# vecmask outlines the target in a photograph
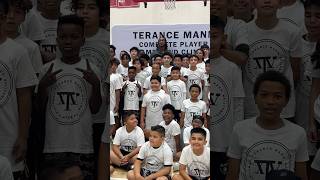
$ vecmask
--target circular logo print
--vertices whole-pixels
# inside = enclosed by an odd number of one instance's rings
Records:
[[[190,175],[194,177],[197,177],[202,178],[209,177],[210,175],[210,171],[209,167],[207,167],[204,163],[197,161],[193,161],[188,167],[189,176]]]
[[[122,141],[121,144],[121,149],[126,151],[128,152],[132,152],[137,146],[137,144],[134,140],[130,139],[126,139]]]
[[[192,84],[196,84],[200,85],[200,77],[195,74],[192,74],[188,76],[189,88]]]
[[[153,96],[150,98],[150,102],[149,107],[150,111],[154,112],[158,112],[160,111],[162,107],[161,102],[161,98],[158,96]]]
[[[211,103],[213,106],[213,125],[218,124],[224,121],[229,114],[230,110],[231,100],[229,95],[227,86],[223,79],[216,75],[213,75],[212,78],[213,83],[213,87],[214,91],[210,93],[210,99]]]
[[[128,85],[127,83],[127,88],[126,93],[127,91],[127,97],[129,101],[131,101],[135,100],[135,97],[137,97],[136,86],[135,84],[129,83]]]
[[[52,86],[51,92],[49,98],[49,106],[50,104],[49,112],[52,117],[61,125],[72,125],[80,122],[80,118],[86,109],[88,104],[88,93],[86,88],[86,84],[85,80],[81,77],[77,75],[71,74],[65,74],[58,77],[56,84]]]
[[[201,107],[195,106],[190,106],[188,109],[186,115],[187,113],[187,122],[185,122],[185,126],[187,126],[191,125],[191,123],[193,119],[193,117],[197,115],[202,116],[202,112],[200,108]]]
[[[162,168],[162,164],[160,160],[157,156],[153,155],[152,156],[148,156],[144,161],[143,165],[144,169],[152,173],[155,172],[156,172]]]
[[[7,65],[1,62],[0,60],[0,106],[6,104],[10,97],[12,93],[13,88],[13,84],[14,84],[12,75]]]
[[[179,86],[175,85],[173,85],[170,89],[170,93],[171,101],[177,101],[181,99],[181,88]]]
[[[262,73],[267,71],[272,70],[278,71],[282,73],[285,71],[288,66],[289,58],[287,51],[277,42],[273,40],[267,39],[263,39],[258,41],[257,41],[250,45],[250,52],[249,59],[245,67],[246,75],[251,82],[255,82],[256,77],[260,75]]]
[[[249,148],[247,150],[243,161],[243,165],[244,169],[242,173],[243,178],[247,180],[264,180],[267,173],[273,170],[281,169],[294,170],[294,157],[290,151],[286,146],[279,142],[271,140],[264,140],[266,141],[261,141],[254,144]]]

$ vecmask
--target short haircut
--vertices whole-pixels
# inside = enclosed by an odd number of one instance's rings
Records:
[[[190,54],[183,54],[182,56],[182,60],[184,58],[190,58]]]
[[[108,11],[109,7],[110,6],[106,3],[110,1],[100,0],[93,0],[95,1],[97,6],[99,10],[99,15],[100,17],[104,16]],[[78,2],[81,0],[72,0],[72,9],[77,10],[78,8]]]
[[[198,88],[200,94],[201,92],[201,87],[197,84],[192,84],[189,89],[190,92],[193,87]]]
[[[263,73],[258,76],[254,84],[253,92],[255,98],[259,90],[261,84],[265,81],[279,82],[281,84],[285,87],[285,94],[287,99],[289,99],[291,95],[291,88],[290,81],[281,73],[277,71],[272,70]]]
[[[165,137],[165,128],[164,127],[160,125],[155,125],[157,126],[151,126],[151,131],[155,131],[159,133],[160,133],[161,137]]]
[[[157,63],[153,63],[151,67],[155,66],[153,65],[158,65],[160,70],[161,70],[161,65]]]
[[[113,65],[114,65],[118,66],[120,63],[121,62],[117,59],[115,58],[111,60],[110,59],[110,64]]]
[[[152,57],[155,59],[158,57],[162,58],[163,57],[159,54],[156,54]]]
[[[132,64],[136,64],[134,63],[138,62],[142,65],[140,66],[144,66],[144,61],[140,58],[138,59],[133,59]]]
[[[205,54],[204,50],[200,48],[196,50],[196,52],[199,51],[201,51],[203,55]]]
[[[133,47],[129,49],[131,50],[128,52],[134,51],[132,50],[137,50],[135,51],[139,52],[139,49],[137,47]]]
[[[26,12],[29,10],[25,1],[26,0],[9,0],[9,5],[12,6],[13,6],[22,10]]]
[[[115,51],[116,49],[117,48],[113,45],[109,45],[111,46],[109,47]]]
[[[316,6],[320,7],[320,1],[318,0],[305,0],[304,4],[304,8],[308,8],[312,6]]]
[[[173,105],[169,104],[165,104],[162,109],[163,111],[167,109],[171,110],[173,114],[175,111],[175,109]]]
[[[120,59],[123,60],[126,56],[129,61],[130,61],[131,59],[130,55],[126,52],[125,52],[121,55]]]
[[[0,12],[3,12],[6,16],[8,14],[9,8],[9,4],[8,0],[0,0]]]
[[[151,76],[150,81],[151,82],[153,80],[157,80],[161,85],[161,77],[159,76]]]
[[[189,59],[191,59],[193,57],[198,58],[196,59],[200,60],[199,57],[194,54],[190,55]]]
[[[226,25],[226,23],[219,17],[214,15],[214,17],[213,15],[210,19],[210,26],[211,28],[215,28],[221,30],[223,33]]]
[[[182,61],[183,55],[179,54],[176,54],[175,53],[174,58],[180,58]]]
[[[192,130],[191,128],[191,133],[190,133],[192,137],[192,134],[200,134],[205,137],[203,138],[206,139],[206,135],[207,135],[205,130],[202,128],[193,128]]]
[[[162,58],[165,56],[171,56],[169,57],[173,58],[173,55],[169,52],[165,52],[162,54]]]
[[[176,66],[174,66],[171,68],[171,72],[175,70],[176,70],[180,71],[180,67]]]
[[[67,15],[59,17],[57,29],[57,32],[59,32],[59,27],[60,29],[62,25],[67,24],[73,24],[81,27],[81,28],[83,32],[82,36],[83,35],[84,37],[84,22],[83,18],[80,17],[76,15]]]
[[[142,58],[143,58],[147,60],[148,62],[150,60],[150,56],[146,55],[148,54],[143,54],[139,57]]]
[[[132,69],[136,71],[136,67],[134,66],[129,66],[128,68],[128,72],[131,68]]]
[[[201,121],[203,125],[204,123],[204,118],[202,116],[198,115],[194,115],[192,120],[197,120],[197,119]]]
[[[133,110],[128,110],[124,111],[122,118],[125,123],[131,115],[135,115],[137,119],[138,115],[137,112]]]

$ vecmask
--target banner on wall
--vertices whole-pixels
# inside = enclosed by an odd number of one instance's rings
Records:
[[[149,55],[156,49],[158,38],[159,40],[160,35],[164,35],[166,37],[169,51],[174,54],[194,54],[196,50],[200,48],[204,44],[210,45],[209,24],[180,24],[176,25],[117,25],[112,28],[112,43],[116,48],[116,55],[118,58],[120,51],[125,50],[129,52],[130,48],[135,46],[142,50]]]
[[[139,7],[139,2],[138,2],[134,0],[110,0],[110,8],[126,8]]]

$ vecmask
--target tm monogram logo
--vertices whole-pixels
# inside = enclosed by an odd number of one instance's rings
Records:
[[[212,104],[215,106],[218,100],[221,95],[220,93],[211,93]]]
[[[59,95],[60,103],[64,105],[65,105],[65,111],[70,111],[70,105],[77,105],[76,101],[76,97],[79,96],[79,93],[71,92],[57,92],[58,97]]]
[[[256,57],[252,58],[254,59],[256,63],[258,68],[263,70],[263,72],[266,72],[268,69],[273,68],[273,64],[271,62],[271,58],[274,61],[278,59],[278,57],[276,56],[270,57],[270,56],[268,57]]]
[[[281,161],[277,161],[263,160],[254,160],[254,161],[258,167],[258,171],[257,174],[266,174],[271,171],[275,169],[273,165],[277,165],[277,168],[276,169],[280,169],[279,168],[282,164],[282,162]],[[265,167],[263,170],[263,166]]]
[[[177,95],[178,95],[179,91],[171,91],[171,93],[174,97],[175,99]]]
[[[154,108],[158,107],[159,103],[160,102],[155,101],[151,101],[151,106]]]
[[[135,92],[134,90],[129,90],[127,91],[129,96],[134,96]]]

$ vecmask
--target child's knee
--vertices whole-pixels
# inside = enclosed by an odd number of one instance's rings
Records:
[[[165,176],[161,176],[161,177],[156,178],[156,180],[167,180],[169,179]]]
[[[127,174],[127,176],[128,180],[132,179],[136,179],[135,178],[133,170],[130,170]]]

